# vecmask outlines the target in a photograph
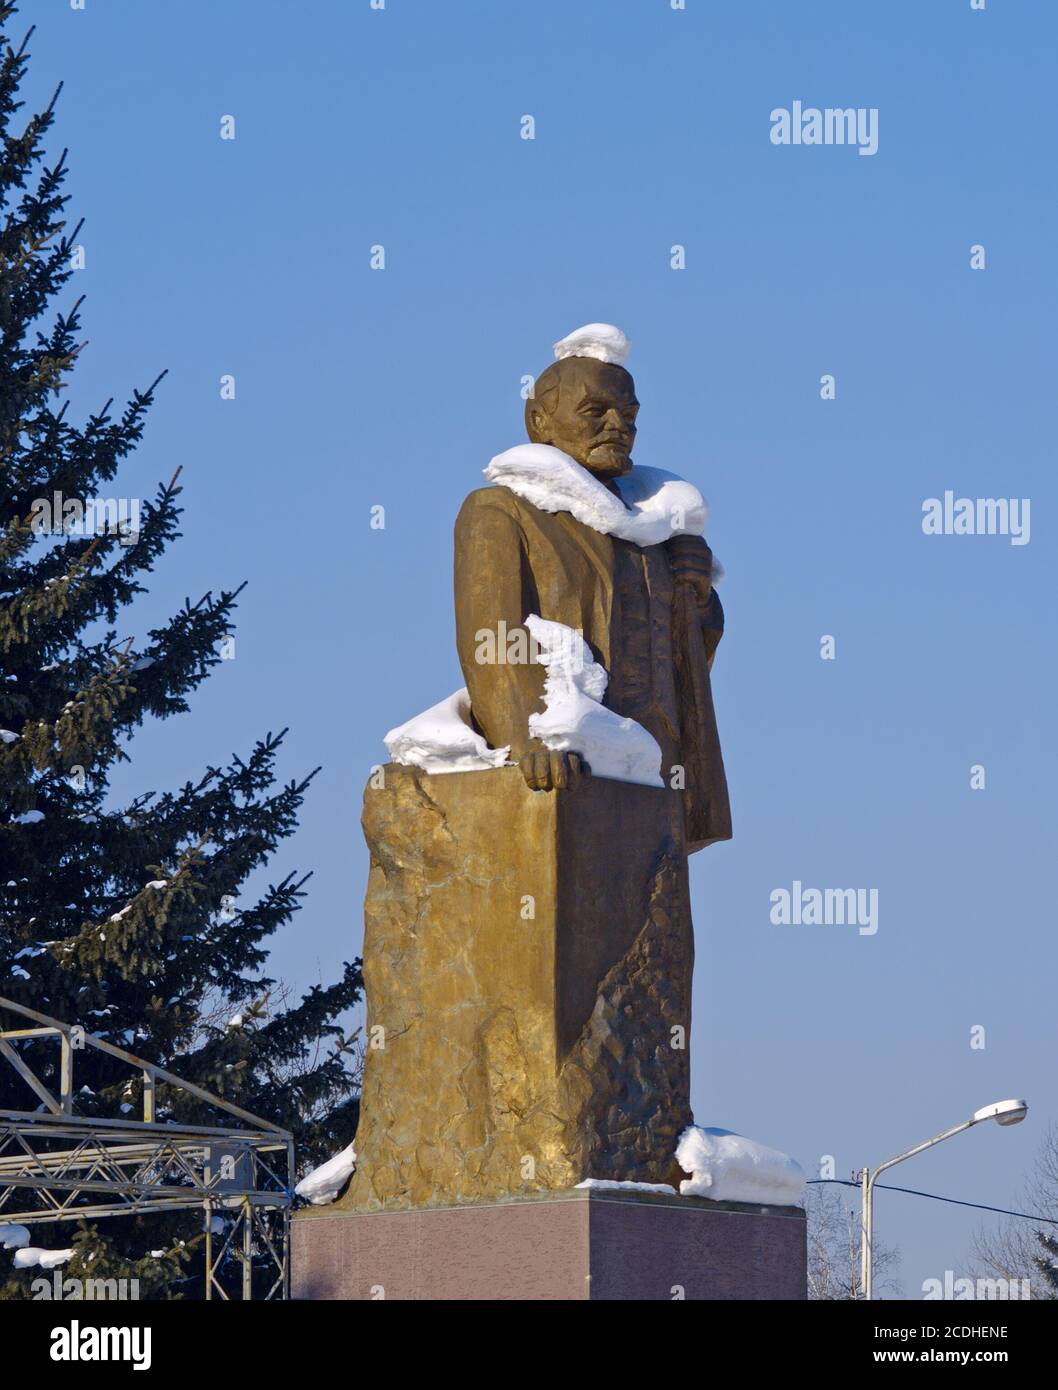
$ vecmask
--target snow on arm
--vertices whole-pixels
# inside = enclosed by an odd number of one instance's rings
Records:
[[[601,704],[609,680],[606,670],[592,659],[590,650],[579,633],[564,624],[547,621],[534,614],[527,617],[524,624],[539,647],[539,659],[547,670],[544,689],[545,711],[529,715],[529,733],[554,751],[574,751],[586,759],[593,776],[657,787],[664,786],[660,773],[662,753],[654,737],[635,720],[618,715]]]

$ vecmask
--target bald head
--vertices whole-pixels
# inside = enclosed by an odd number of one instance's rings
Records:
[[[534,394],[526,403],[525,418],[527,432],[532,442],[552,445],[566,453],[603,481],[625,475],[632,467],[631,453],[636,433],[636,416],[639,408],[632,376],[621,366],[591,358],[567,357],[550,365],[535,381]]]

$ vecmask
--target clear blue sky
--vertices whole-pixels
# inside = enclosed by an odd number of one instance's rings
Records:
[[[490,456],[522,439],[520,377],[545,367],[553,340],[590,319],[616,322],[629,334],[641,409],[636,459],[690,476],[709,497],[729,626],[714,668],[737,837],[694,858],[697,965],[693,1044],[695,1116],[788,1149],[809,1169],[831,1153],[842,1177],[926,1137],[990,1100],[1026,1094],[1034,1112],[1018,1130],[977,1129],[898,1171],[892,1181],[977,1201],[1007,1204],[1056,1110],[1054,977],[1055,387],[1054,4],[990,0],[983,14],[963,0],[688,1],[682,13],[667,2],[419,0],[230,3],[38,0],[22,13],[36,23],[31,98],[65,80],[54,141],[70,146],[75,213],[84,215],[86,351],[73,399],[81,411],[170,371],[123,491],[144,496],[183,464],[186,536],[164,560],[131,628],[141,633],[189,596],[245,579],[235,660],[220,667],[184,717],[141,734],[119,791],[172,784],[287,723],[286,777],[323,763],[298,832],[273,867],[315,870],[307,906],[275,950],[278,971],[304,986],[359,949],[367,859],[358,824],[361,790],[386,730],[459,685],[450,596],[451,522]],[[903,1290],[967,1267],[973,1212],[882,1193],[878,1235],[903,1247]],[[971,496],[1032,498],[1032,541],[922,535],[921,502],[948,489]],[[879,108],[879,152],[771,145],[769,113],[793,103]],[[793,882],[879,889],[880,930],[771,925],[768,894]],[[986,765],[987,790],[970,791],[971,764]],[[986,246],[987,270],[969,270],[971,244]],[[219,399],[221,374],[236,374],[236,400]],[[836,375],[837,400],[820,400],[821,374]],[[820,635],[836,636],[837,660],[819,659]],[[368,268],[372,244],[386,245],[386,271]],[[386,506],[386,530],[369,529],[371,505]],[[686,270],[669,269],[672,244],[686,246]],[[518,138],[522,115],[535,116],[536,140]],[[224,114],[236,117],[236,140],[218,138]]]

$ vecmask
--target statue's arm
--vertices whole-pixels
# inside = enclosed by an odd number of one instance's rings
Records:
[[[528,733],[529,715],[543,710],[544,666],[526,659],[533,648],[522,622],[531,613],[539,613],[539,603],[527,553],[527,547],[512,495],[500,488],[484,489],[469,495],[461,510],[455,527],[455,590],[457,649],[475,723],[492,747],[510,746],[509,760],[518,764],[528,786],[535,791],[573,789],[591,774],[576,752],[551,750]]]
[[[528,566],[525,540],[509,495],[497,488],[473,492],[464,503],[455,526],[455,597],[457,650],[475,721],[491,747],[511,746],[511,760],[516,762],[535,741],[528,737],[528,715],[543,709],[544,668],[539,663],[499,661],[495,657],[530,650],[529,635],[523,628],[524,617],[537,610],[536,592]]]

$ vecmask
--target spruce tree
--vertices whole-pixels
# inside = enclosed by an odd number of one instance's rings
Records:
[[[288,872],[253,901],[242,889],[291,833],[312,775],[277,787],[275,765],[284,732],[267,734],[225,765],[191,768],[185,784],[115,804],[108,780],[143,721],[188,715],[188,697],[210,674],[232,629],[239,589],[213,591],[183,605],[161,626],[135,637],[135,601],[160,554],[179,537],[179,478],[163,483],[122,535],[97,513],[85,526],[76,511],[91,499],[140,491],[128,459],[140,441],[160,376],[117,411],[110,401],[78,423],[63,396],[81,349],[81,301],[70,292],[71,256],[80,226],[68,226],[64,152],[49,165],[44,148],[56,102],[24,121],[18,96],[29,53],[9,37],[16,6],[0,2],[0,664],[0,994],[86,1029],[295,1132],[301,1161],[309,1166],[350,1142],[357,1117],[356,1079],[341,1018],[361,996],[360,962],[347,963],[341,978],[294,1001],[265,971],[269,938],[299,911],[307,877]],[[93,1271],[141,1272],[148,1292],[198,1296],[194,1273],[200,1216],[106,1220],[91,1228],[35,1226],[33,1241],[93,1252]],[[123,1069],[95,1052],[77,1057],[78,1109],[110,1116],[139,1100]],[[32,1110],[36,1100],[7,1065],[0,1061],[0,1109]],[[58,1085],[56,1048],[29,1041],[19,1047],[47,1084]],[[202,1124],[219,1120],[190,1098],[169,1094],[161,1100],[174,1120]],[[27,1282],[0,1253],[0,1296],[21,1296]],[[161,1247],[176,1254],[144,1263],[146,1251]],[[75,504],[56,516],[55,495]]]

